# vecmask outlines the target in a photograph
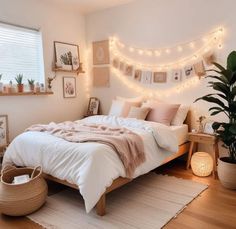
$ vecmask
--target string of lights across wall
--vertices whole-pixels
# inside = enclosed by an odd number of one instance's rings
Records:
[[[110,50],[113,58],[117,58],[122,61],[126,64],[135,66],[137,68],[141,68],[155,70],[167,70],[182,67],[188,64],[187,63],[195,61],[202,57],[203,55],[211,50],[216,48],[220,49],[224,46],[222,44],[223,40],[224,30],[222,27],[211,32],[206,35],[190,41],[172,46],[168,47],[149,49],[145,49],[138,47],[127,45],[122,42],[116,37],[110,37]],[[191,55],[184,57],[172,62],[157,64],[152,64],[142,63],[135,60],[129,57],[123,52],[137,54],[141,56],[146,56],[160,59],[163,55],[168,55],[175,52],[180,53],[187,50],[193,50],[193,53]],[[198,42],[202,42],[202,46],[197,49],[196,44],[200,43]]]

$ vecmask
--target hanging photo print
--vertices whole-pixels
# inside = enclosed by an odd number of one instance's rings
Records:
[[[197,76],[200,78],[206,74],[205,68],[203,62],[204,61],[201,61],[195,64],[194,65],[194,70]]]
[[[194,76],[194,70],[192,65],[188,65],[190,66],[185,66],[184,69],[184,71],[186,78],[190,78]]]
[[[180,69],[176,69],[172,71],[172,81],[175,82],[180,82],[181,80],[182,70]]]
[[[125,74],[127,76],[132,76],[133,74],[133,66],[131,65],[125,65],[124,75]]]
[[[120,59],[117,58],[113,59],[112,63],[114,68],[118,69],[119,67],[119,60]]]
[[[167,72],[153,72],[153,83],[166,83],[167,81]]]
[[[152,72],[150,71],[142,71],[142,83],[145,84],[151,84],[152,80]]]
[[[135,70],[134,78],[135,80],[140,82],[141,80],[142,74],[142,70],[138,69]]]

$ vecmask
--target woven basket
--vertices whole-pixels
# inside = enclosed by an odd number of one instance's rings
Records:
[[[31,213],[39,209],[45,202],[47,195],[48,189],[47,184],[42,175],[42,168],[39,166],[34,169],[30,168],[18,168],[11,166],[6,166],[2,171],[0,186],[0,212],[7,215],[14,216],[23,216]],[[31,178],[29,182],[22,184],[11,184],[15,176],[26,175],[24,174],[28,174]]]

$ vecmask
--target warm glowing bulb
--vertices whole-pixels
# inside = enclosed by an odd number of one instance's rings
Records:
[[[132,52],[134,52],[134,48],[133,47],[129,47],[129,51]]]
[[[143,55],[143,50],[139,49],[141,50],[138,51],[139,55]]]
[[[155,52],[155,56],[160,56],[161,54],[161,52],[156,50]]]
[[[182,52],[183,50],[182,46],[178,46],[177,49],[179,52]]]
[[[119,46],[122,48],[126,47],[125,46],[123,43],[119,42]]]
[[[196,43],[192,42],[189,44],[190,48],[194,49],[195,48],[195,44]]]
[[[153,52],[152,54],[152,51],[148,51],[145,53],[149,56],[152,56]]]
[[[207,43],[208,40],[207,37],[203,37],[202,40],[204,43]]]
[[[170,53],[170,49],[166,49],[165,51],[167,55],[168,54]]]

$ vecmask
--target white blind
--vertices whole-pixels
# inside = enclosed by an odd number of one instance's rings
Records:
[[[45,80],[44,75],[44,68],[43,59],[42,44],[41,33],[38,31],[21,27],[0,23],[0,74],[3,74],[2,78],[2,82],[7,83],[11,80],[15,85],[15,78],[17,74],[24,74],[23,81],[25,83],[27,83],[27,79],[34,79],[35,82],[44,83]]]

